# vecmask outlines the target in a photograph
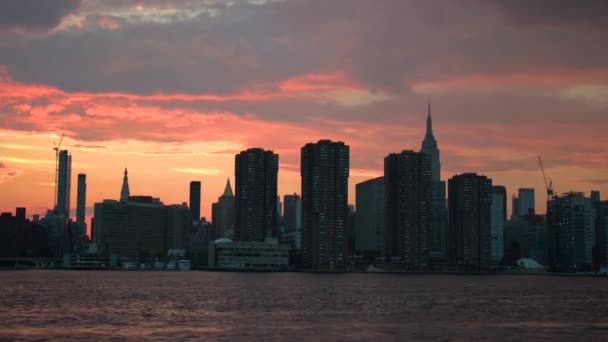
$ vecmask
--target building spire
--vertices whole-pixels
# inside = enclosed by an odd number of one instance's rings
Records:
[[[430,97],[429,95],[428,104],[428,108],[427,121],[426,132],[425,136],[428,137],[433,137],[432,123],[431,112],[431,104]]]
[[[229,178],[228,177],[224,192],[222,196],[223,197],[234,197],[233,192],[231,187]]]
[[[125,166],[123,181],[121,192],[120,201],[123,202],[127,202],[129,198],[130,194],[129,186],[128,181],[128,172],[126,167]]]

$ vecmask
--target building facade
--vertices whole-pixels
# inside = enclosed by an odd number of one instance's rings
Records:
[[[383,255],[384,245],[384,181],[384,177],[379,177],[360,183],[356,185],[356,206],[357,210],[355,214],[355,252],[358,254],[368,254],[372,256],[379,256]]]
[[[295,193],[291,195],[284,195],[283,202],[284,206],[283,225],[283,241],[290,244],[291,248],[295,250],[301,250],[302,216],[302,204],[301,197]]]
[[[59,151],[58,158],[57,192],[57,199],[56,201],[57,205],[56,210],[63,214],[68,218],[70,214],[71,175],[72,157],[68,150]]]
[[[449,242],[449,258],[451,263],[460,267],[466,271],[488,271],[491,263],[491,214],[492,192],[492,180],[484,176],[473,173],[465,173],[451,178],[448,183],[449,193],[449,232],[448,236]]]
[[[504,253],[504,227],[507,215],[506,210],[506,204],[507,198],[505,186],[492,186],[491,222],[491,246],[492,262],[497,265],[503,259]]]
[[[79,233],[83,238],[86,234],[86,224],[85,220],[86,202],[86,174],[80,173],[78,174],[77,191],[77,199],[76,218],[77,218],[76,222],[80,231]]]
[[[192,215],[192,220],[197,222],[200,221],[201,195],[201,181],[191,181],[189,191],[189,204]]]
[[[384,199],[385,213],[384,252],[386,260],[395,263],[400,263],[408,270],[426,270],[430,268],[431,239],[432,188],[431,165],[431,159],[427,153],[408,151],[404,151],[398,154],[394,153],[386,157],[384,163],[384,183],[385,195]]]
[[[224,238],[234,239],[235,218],[236,220],[235,211],[235,198],[233,194],[229,179],[228,178],[223,194],[218,199],[218,201],[212,204],[212,228],[214,231],[209,241],[213,241],[217,239]]]
[[[349,146],[341,142],[333,142],[329,140],[321,140],[316,143],[309,143],[302,147],[301,152],[302,215],[302,260],[304,267],[315,269],[343,269],[347,267],[347,238],[348,194],[349,160]]]
[[[278,167],[278,155],[270,151],[266,151],[260,148],[252,148],[237,154],[235,158],[235,180],[236,202],[235,209],[236,213],[235,236],[236,241],[253,241],[262,242],[268,237],[277,237],[277,189]]]
[[[561,272],[568,272],[591,269],[593,259],[592,252],[595,229],[594,225],[595,211],[590,198],[585,197],[583,193],[570,192],[549,200],[547,210],[547,265],[551,270]]]
[[[431,170],[430,210],[430,225],[429,229],[430,239],[430,248],[433,255],[440,257],[445,256],[447,239],[447,227],[446,186],[444,181],[441,181],[441,174],[440,151],[436,140],[434,136],[433,131],[430,102],[429,101],[425,136],[422,142],[421,151],[429,156],[430,160]]]
[[[225,238],[210,242],[209,251],[209,265],[213,267],[229,269],[246,269],[269,270],[283,270],[288,268],[289,264],[289,245],[285,244],[279,244],[275,238],[266,238],[264,242],[244,241],[235,241]]]

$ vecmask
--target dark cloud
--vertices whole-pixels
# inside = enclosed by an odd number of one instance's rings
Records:
[[[56,0],[50,1],[28,0],[4,0],[0,2],[0,29],[42,30],[52,29],[59,24],[64,16],[77,10],[81,4],[81,0]]]
[[[583,1],[561,0],[510,1],[486,1],[480,0],[480,5],[488,5],[493,6],[501,11],[509,21],[517,25],[540,26],[567,27],[594,28],[600,27],[604,29],[608,29],[608,22],[607,18],[608,8],[608,1],[602,0],[587,0]]]

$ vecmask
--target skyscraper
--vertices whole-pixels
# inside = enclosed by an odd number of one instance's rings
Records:
[[[430,268],[430,226],[431,220],[430,216],[432,203],[431,159],[428,154],[422,152],[418,153],[413,151],[404,151],[399,154],[395,153],[388,155],[384,162],[384,183],[385,195],[384,199],[385,213],[384,251],[386,259],[400,262],[403,267],[412,270],[424,270]]]
[[[264,242],[266,237],[277,237],[277,202],[278,155],[270,151],[266,151],[260,148],[252,148],[235,155],[236,203],[236,220],[235,239],[241,241],[251,241]]]
[[[506,211],[506,188],[503,186],[492,186],[492,193],[491,216],[491,249],[492,259],[494,263],[499,263],[502,259],[504,255],[504,226],[507,214]]]
[[[599,195],[591,200],[598,200],[595,205],[596,212],[595,231],[596,269],[603,268],[604,270],[608,268],[608,201],[599,201]]]
[[[129,200],[130,194],[128,179],[128,172],[126,167],[125,166],[123,181],[121,189],[120,202],[126,202]]]
[[[302,227],[301,214],[302,206],[301,197],[295,193],[291,195],[285,195],[283,200],[284,206],[284,214],[283,219],[284,223],[283,240],[291,244],[292,249],[301,250],[301,231]]]
[[[444,256],[446,251],[447,227],[447,216],[445,184],[441,179],[440,151],[433,133],[430,101],[429,100],[425,136],[421,146],[421,151],[429,156],[430,160],[431,174],[430,205],[430,223],[429,232],[430,236],[431,252],[439,256]]]
[[[592,251],[595,229],[593,220],[595,213],[590,198],[586,197],[582,193],[570,192],[554,198],[548,202],[547,213],[547,247],[548,257],[547,262],[549,267],[555,271],[562,271],[591,270],[592,260]]]
[[[189,201],[189,205],[191,210],[192,216],[192,220],[197,222],[200,221],[201,193],[201,181],[190,181]]]
[[[492,192],[492,180],[484,176],[473,173],[465,173],[451,178],[448,183],[449,191],[449,230],[448,234],[450,262],[459,266],[465,270],[472,271],[488,271],[491,261],[491,214]]]
[[[535,188],[519,188],[518,191],[517,208],[517,212],[519,216],[525,216],[531,213],[534,214],[535,212]]]
[[[86,200],[86,174],[80,173],[78,174],[77,193],[77,207],[76,212],[77,220],[76,222],[80,230],[80,233],[83,238],[86,234],[86,224],[85,220]]]
[[[384,248],[384,197],[385,193],[384,186],[384,177],[378,177],[360,183],[356,185],[356,206],[357,210],[355,214],[355,249],[357,253],[368,254],[375,256],[381,256]]]
[[[233,194],[229,179],[228,178],[223,194],[219,197],[217,202],[212,204],[212,223],[214,231],[212,235],[212,239],[227,238],[234,239],[235,213],[235,198]]]
[[[301,152],[302,216],[302,259],[305,267],[316,269],[345,269],[347,262],[346,254],[347,242],[348,188],[349,166],[349,146],[341,142],[333,142],[329,140],[321,140],[316,143],[309,143],[302,147]]]
[[[70,204],[71,182],[71,170],[72,158],[68,150],[63,150],[59,152],[58,165],[57,194],[57,210],[61,213],[65,214],[66,218],[70,216]]]

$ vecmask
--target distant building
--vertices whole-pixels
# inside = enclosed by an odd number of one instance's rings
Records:
[[[285,244],[279,244],[275,238],[266,238],[264,242],[244,241],[233,241],[226,238],[222,238],[210,243],[209,250],[209,266],[228,269],[247,269],[274,270],[287,269],[289,264],[289,245]]]
[[[81,173],[78,174],[77,193],[77,197],[76,222],[80,230],[81,237],[86,236],[86,224],[85,220],[86,204],[86,174]]]
[[[10,213],[0,213],[0,257],[46,257],[50,256],[48,230],[37,222],[31,222],[26,219],[26,215],[25,208],[16,208],[16,215],[14,216]]]
[[[491,263],[491,214],[492,192],[492,180],[484,176],[473,173],[465,173],[451,178],[448,183],[449,191],[449,235],[449,256],[451,263],[458,265],[467,271],[487,271]]]
[[[191,181],[189,191],[189,206],[192,213],[192,220],[197,222],[200,221],[201,196],[201,181]]]
[[[235,211],[235,198],[233,194],[229,179],[228,178],[223,194],[219,197],[217,202],[212,204],[212,223],[214,231],[211,235],[211,241],[221,238],[225,238],[234,239],[235,218],[236,220]]]
[[[386,259],[394,263],[398,262],[408,269],[413,270],[426,270],[430,268],[430,221],[432,192],[431,171],[431,162],[429,156],[425,153],[419,153],[412,151],[404,151],[398,154],[394,153],[389,155],[385,158],[384,165],[385,212],[384,251]]]
[[[284,205],[283,226],[283,241],[290,244],[291,248],[295,250],[301,250],[301,244],[302,222],[301,220],[302,204],[301,197],[295,193],[291,195],[285,195],[283,201]]]
[[[599,201],[599,195],[598,198],[598,202],[596,202],[595,238],[596,269],[601,269],[608,270],[608,201]]]
[[[59,151],[58,158],[58,165],[57,188],[57,199],[56,201],[57,205],[56,209],[59,213],[63,213],[67,218],[70,214],[70,205],[71,183],[71,173],[72,157],[68,150]]]
[[[592,264],[592,250],[595,230],[594,223],[595,212],[590,198],[584,197],[584,193],[570,192],[556,197],[549,201],[547,211],[547,236],[548,266],[554,271],[576,271],[585,270],[590,271]]]
[[[530,188],[519,188],[518,191],[518,197],[513,196],[513,217],[521,216],[525,216],[530,213],[534,214],[536,212],[535,208],[534,189]]]
[[[381,256],[384,247],[384,198],[385,193],[384,188],[384,177],[378,177],[358,184],[356,186],[356,206],[357,210],[355,214],[355,251],[359,254],[369,254],[373,256]]]
[[[121,189],[120,198],[120,202],[124,202],[128,201],[130,196],[130,192],[128,180],[128,172],[126,167],[125,166],[123,181]]]
[[[341,142],[333,142],[329,140],[321,140],[316,143],[309,143],[301,148],[302,216],[302,260],[305,267],[315,269],[344,269],[347,265],[347,232],[349,159],[349,146]]]
[[[70,252],[70,240],[68,232],[68,221],[65,214],[59,210],[48,210],[45,216],[41,221],[41,225],[47,229],[48,233],[48,237],[50,254],[56,258],[62,258],[65,253]]]
[[[503,186],[492,186],[491,222],[491,249],[492,259],[495,264],[500,262],[504,255],[504,224],[505,224],[507,215],[506,210],[506,203],[507,199],[506,194],[506,188]]]
[[[444,181],[441,181],[441,174],[440,151],[436,140],[433,134],[432,120],[431,115],[431,106],[429,101],[425,136],[421,146],[421,152],[427,154],[430,159],[431,171],[430,210],[429,216],[430,220],[429,232],[430,246],[431,253],[441,257],[445,256],[447,247],[447,224],[446,191],[446,185]]]
[[[277,237],[277,202],[278,155],[270,151],[266,151],[260,148],[253,148],[241,152],[235,156],[236,223],[235,228],[235,240],[240,241],[253,241],[262,242],[268,237]]]
[[[134,196],[124,197],[129,193],[127,175],[127,170],[125,169],[120,201],[112,200],[105,200],[94,205],[94,218],[93,233],[94,241],[104,253],[114,257],[120,262],[128,261],[133,262],[147,262],[157,258],[165,258],[169,249],[188,249],[192,223],[191,212],[185,203],[180,205],[164,205],[159,199],[148,196]]]

